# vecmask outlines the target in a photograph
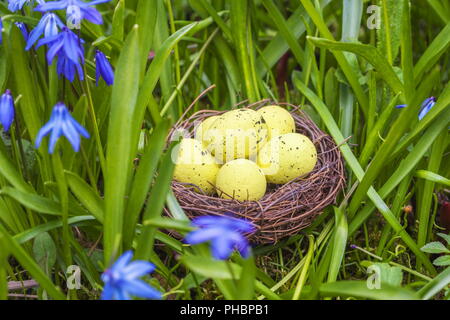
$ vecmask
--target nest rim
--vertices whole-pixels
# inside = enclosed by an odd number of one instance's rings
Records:
[[[345,185],[345,175],[343,159],[339,148],[331,137],[322,131],[300,107],[285,103],[273,103],[268,100],[242,107],[257,110],[268,105],[274,105],[293,108],[288,110],[293,117],[296,125],[296,133],[300,133],[309,137],[316,147],[318,155],[318,161],[312,172],[305,176],[299,177],[283,185],[268,184],[267,191],[263,198],[257,201],[247,201],[241,202],[237,200],[220,198],[216,195],[208,195],[203,192],[199,192],[199,187],[193,184],[172,181],[171,188],[181,207],[190,219],[203,215],[226,216],[244,219],[254,224],[257,231],[247,236],[250,241],[256,244],[273,244],[284,238],[297,234],[303,229],[307,227],[331,204],[335,203],[338,195]],[[220,111],[204,109],[196,112],[186,119],[180,119],[169,132],[169,140],[173,140],[174,135],[181,130],[188,133],[190,138],[194,136],[195,125],[209,117],[223,114],[229,110]],[[166,209],[166,213],[170,216],[170,212]]]

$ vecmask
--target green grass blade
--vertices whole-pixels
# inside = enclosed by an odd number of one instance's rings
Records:
[[[108,133],[107,166],[105,177],[105,206],[104,229],[105,265],[109,265],[114,256],[120,254],[121,248],[125,200],[133,156],[133,149],[129,141],[133,141],[135,108],[139,85],[140,63],[140,55],[138,37],[138,28],[136,25],[128,36],[117,65],[112,95]]]
[[[342,262],[344,258],[348,235],[348,228],[347,219],[343,210],[334,206],[335,216],[335,221],[336,221],[333,239],[333,247],[331,260],[328,275],[328,282],[336,282],[338,275]]]
[[[134,177],[130,190],[129,200],[127,206],[126,215],[124,223],[124,239],[125,247],[130,248],[134,236],[134,232],[139,215],[141,212],[148,194],[148,192],[154,179],[157,167],[164,149],[169,128],[169,121],[164,120],[155,128],[151,135],[145,152],[139,163],[139,166]]]
[[[396,94],[401,93],[404,91],[402,83],[389,63],[374,46],[356,43],[348,43],[333,41],[321,38],[312,37],[308,37],[308,40],[312,42],[317,46],[331,50],[336,50],[352,52],[366,59],[378,72],[379,76],[385,80],[387,84],[391,87]]]
[[[438,275],[431,281],[420,290],[418,292],[422,299],[427,300],[431,299],[433,297],[449,285],[450,281],[450,267],[448,267]]]
[[[36,263],[16,240],[7,232],[0,223],[0,234],[3,238],[4,243],[8,246],[7,250],[11,252],[21,265],[42,287],[49,295],[55,299],[60,300],[65,300],[66,298],[62,293],[59,288],[55,286],[52,282]]]
[[[299,65],[305,65],[305,59],[303,51],[294,35],[289,28],[288,24],[279,10],[272,0],[261,0],[266,9],[269,15],[272,19],[277,27],[281,36],[285,39],[289,46],[291,50]]]
[[[416,177],[424,179],[429,181],[435,183],[441,184],[445,186],[450,187],[450,179],[448,179],[433,172],[432,172],[425,170],[418,170],[415,174]]]
[[[332,51],[338,63],[350,84],[358,100],[365,115],[367,114],[369,108],[369,104],[368,99],[363,89],[358,80],[357,76],[346,58],[342,52],[336,51]],[[323,20],[321,16],[314,7],[310,0],[300,0],[310,17],[317,27],[322,35],[324,37],[328,40],[334,41],[335,40],[332,34]]]
[[[230,0],[230,4],[231,26],[234,31],[234,42],[237,53],[239,63],[242,70],[242,76],[246,95],[250,102],[255,102],[259,100],[258,82],[256,82],[255,71],[251,65],[251,58],[255,53],[251,51],[252,45],[252,29],[249,17],[249,4],[248,0]]]
[[[415,83],[418,84],[422,78],[423,74],[432,68],[444,53],[448,52],[448,48],[450,47],[450,21],[441,32],[437,35],[416,64],[414,68],[414,73]]]
[[[423,253],[411,237],[403,228],[389,208],[372,186],[368,187],[367,194],[387,221],[397,233],[398,232],[404,242],[416,255],[418,259],[422,260],[430,272],[435,273],[435,269],[427,257]],[[293,78],[294,83],[297,88],[313,105],[321,117],[335,141],[339,146],[345,139],[343,136],[328,109],[318,97],[300,81],[297,73],[294,73]],[[351,150],[347,144],[343,144],[340,149],[345,159],[359,181],[363,180],[364,172]]]
[[[145,221],[150,219],[159,217],[164,207],[165,201],[171,185],[173,173],[175,168],[172,151],[175,145],[171,146],[162,159],[157,177],[153,187],[152,187],[150,196],[145,210],[143,214],[143,220]],[[139,236],[136,251],[136,258],[147,260],[153,251],[153,245],[156,228],[149,226],[147,226],[142,229],[142,234]]]
[[[355,297],[379,300],[418,300],[419,298],[415,292],[411,290],[392,286],[383,283],[381,289],[369,289],[367,283],[363,281],[341,281],[337,282],[323,284],[320,288],[320,293],[324,296],[349,297]]]
[[[78,199],[83,206],[94,216],[95,216],[100,223],[103,223],[104,217],[104,205],[103,201],[100,197],[95,190],[76,174],[72,172],[67,171],[65,172],[66,176],[68,185],[73,193]]]

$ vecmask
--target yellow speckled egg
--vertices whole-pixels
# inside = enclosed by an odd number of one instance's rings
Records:
[[[300,176],[304,176],[312,171],[317,163],[317,151],[312,141],[307,137],[301,134],[295,133],[289,133],[272,138],[260,151],[258,155],[258,164],[264,172],[269,183],[280,184],[284,184]]]
[[[205,119],[205,120],[198,125],[195,131],[195,139],[204,142],[205,138],[205,134],[209,129],[214,122],[215,121],[220,117],[218,116],[212,116]],[[206,142],[206,144],[204,143],[205,147],[207,144]]]
[[[257,165],[255,162],[245,159],[237,159],[232,161],[231,161],[222,166],[217,175],[216,183],[217,191],[221,197],[226,199],[233,198],[239,201],[256,201],[261,199],[265,194],[267,185],[266,178],[262,170]]]
[[[173,158],[176,162],[174,174],[174,179],[179,182],[193,184],[199,187],[204,192],[207,194],[213,194],[215,190],[214,186],[219,167],[214,158],[202,145],[200,141],[193,139],[183,139],[174,151]]]
[[[272,106],[267,106],[260,109],[257,112],[262,115],[268,127],[269,133],[269,139],[279,135],[296,132],[296,128],[294,119],[290,113],[285,109],[279,106],[271,105]]]
[[[214,121],[208,131],[204,135],[208,150],[215,156],[217,161],[223,163],[236,159],[243,158],[248,158],[256,160],[256,155],[261,146],[267,142],[268,138],[268,128],[262,116],[255,111],[250,109],[243,108],[231,111],[224,114]]]

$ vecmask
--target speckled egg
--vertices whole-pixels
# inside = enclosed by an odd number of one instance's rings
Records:
[[[213,123],[220,117],[218,116],[212,116],[207,118],[203,121],[196,127],[195,134],[195,139],[196,139],[203,142],[205,146],[208,144],[205,140],[206,134],[204,133],[208,132],[208,131]]]
[[[294,119],[290,113],[285,109],[279,106],[271,105],[272,106],[267,106],[260,109],[257,112],[262,115],[268,127],[269,133],[269,139],[279,135],[296,132],[296,128]]]
[[[214,121],[208,131],[204,134],[208,150],[215,156],[217,161],[224,163],[235,159],[244,158],[256,159],[256,155],[261,146],[268,141],[268,129],[264,119],[254,110],[244,108],[231,111],[224,114]]]
[[[298,177],[306,175],[312,171],[317,163],[317,151],[312,141],[307,137],[301,134],[295,133],[289,133],[272,138],[260,151],[258,155],[258,164],[264,172],[269,183],[280,184],[284,184]]]
[[[241,201],[259,201],[265,194],[267,185],[266,178],[262,170],[257,165],[255,162],[245,159],[238,159],[231,161],[222,166],[217,175],[216,184],[218,194],[223,198],[227,199],[232,198]]]
[[[216,181],[216,177],[219,170],[219,166],[212,155],[203,147],[200,141],[193,139],[183,139],[174,151],[173,159],[176,159],[176,164],[174,174],[174,179],[179,182],[193,184],[199,187],[205,194],[213,194],[215,190],[214,185]],[[201,192],[197,188],[196,192]]]

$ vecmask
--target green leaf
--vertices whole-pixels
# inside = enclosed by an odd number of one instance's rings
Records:
[[[450,246],[450,235],[442,233],[437,233],[437,235],[441,237],[446,241],[449,246]]]
[[[163,210],[166,198],[171,186],[172,179],[175,166],[174,161],[172,161],[172,153],[173,147],[177,144],[172,144],[171,148],[169,148],[162,160],[159,169],[159,173],[151,192],[146,208],[143,214],[144,221],[151,219],[160,217]],[[148,259],[153,249],[153,245],[156,228],[149,226],[144,227],[138,240],[138,244],[136,250],[136,257],[140,259]]]
[[[169,121],[165,120],[158,124],[151,135],[146,149],[142,157],[139,162],[139,166],[133,180],[126,212],[127,212],[124,223],[124,242],[126,247],[130,247],[134,234],[134,230],[148,194],[152,182],[153,182],[156,170],[165,146],[166,138],[169,128]]]
[[[6,150],[0,149],[0,174],[12,185],[17,189],[23,192],[33,192],[33,188],[28,184],[24,180],[22,176],[11,161],[11,160],[8,154],[6,154]]]
[[[291,31],[285,19],[272,0],[262,0],[263,5],[265,6],[269,15],[272,19],[277,27],[281,35],[285,40],[288,44],[297,61],[299,65],[305,65],[305,60],[304,53],[299,44],[295,36]]]
[[[61,300],[66,300],[64,295],[59,288],[54,285],[50,279],[42,270],[24,249],[23,247],[19,245],[17,241],[5,230],[2,224],[0,224],[0,234],[2,234],[9,251],[15,256],[17,260],[21,265],[41,286],[50,296],[56,299]]]
[[[114,11],[114,13],[112,23],[112,31],[111,36],[120,41],[123,41],[124,33],[124,15],[125,7],[124,0],[119,0]]]
[[[147,105],[150,105],[150,111],[153,121],[157,123],[161,121],[161,117],[159,111],[153,104],[150,104],[153,98],[153,91],[164,69],[165,63],[169,57],[175,45],[180,41],[196,27],[198,26],[198,23],[192,23],[180,29],[165,40],[156,52],[155,57],[146,74],[140,90],[137,102],[137,110],[133,120],[133,126],[135,130],[134,142],[137,144],[141,126]]]
[[[437,242],[432,242],[427,244],[421,248],[422,251],[428,253],[436,254],[445,253],[450,253],[450,250],[449,250],[440,242],[435,241]]]
[[[414,170],[416,166],[421,160],[435,140],[446,126],[448,126],[448,121],[444,116],[432,126],[425,131],[418,142],[402,161],[395,171],[378,191],[379,194],[383,199],[390,195],[395,188],[406,177]],[[375,206],[370,204],[358,212],[351,222],[349,229],[350,234],[354,233],[370,215]]]
[[[328,109],[320,99],[308,88],[300,81],[300,77],[298,73],[294,71],[293,78],[294,84],[297,88],[314,106],[321,117],[337,145],[341,145],[340,149],[347,163],[352,170],[358,180],[362,180],[364,176],[364,172],[355,156],[348,145],[346,143],[342,144],[345,140],[340,130],[333,117],[330,113]],[[392,227],[401,237],[406,244],[427,267],[432,273],[436,273],[435,269],[427,257],[423,253],[408,233],[403,228],[387,205],[373,187],[370,185],[366,193],[387,221]],[[351,227],[349,230],[351,235]]]
[[[433,262],[433,264],[437,266],[450,266],[450,255],[447,255],[436,258]]]
[[[340,282],[328,283],[323,284],[320,288],[320,292],[323,296],[350,297],[355,297],[379,300],[418,300],[419,298],[415,292],[407,289],[391,286],[383,283],[381,289],[369,289],[365,281],[338,281]]]
[[[33,239],[43,232],[47,232],[62,227],[62,220],[54,220],[47,223],[36,226],[14,236],[14,239],[20,244],[24,243]],[[76,225],[86,221],[91,221],[96,219],[95,217],[88,215],[90,216],[82,216],[72,217],[67,220],[70,225]]]
[[[342,52],[338,51],[332,51],[342,71],[345,75],[349,83],[353,90],[355,95],[361,106],[361,108],[364,114],[367,115],[369,107],[369,102],[365,93],[362,87],[359,82],[357,75],[350,65],[348,60]],[[324,38],[331,41],[335,41],[333,34],[329,30],[322,16],[313,5],[310,0],[300,0],[308,14],[317,27],[320,32]]]
[[[442,21],[444,23],[449,23],[450,21],[450,10],[448,10],[448,5],[447,8],[442,4],[441,0],[427,0],[429,5],[432,7],[435,12],[439,17]]]
[[[346,42],[350,42],[357,41],[359,34],[361,26],[361,21],[363,10],[363,3],[358,0],[344,0],[343,3],[342,26],[342,41]]]
[[[145,32],[140,32],[139,37],[140,59],[141,75],[142,79],[145,73],[148,57],[153,42],[157,20],[158,10],[158,1],[139,0],[136,10],[136,22],[139,26],[140,30],[145,30]]]
[[[398,54],[400,46],[400,39],[403,9],[403,0],[383,0],[381,6],[381,19],[380,24],[381,28],[377,30],[378,40],[378,47],[383,55],[387,57],[388,63],[392,66]]]
[[[308,40],[315,44],[316,46],[332,50],[338,50],[352,52],[364,58],[378,71],[377,74],[385,80],[388,85],[392,88],[395,93],[400,93],[404,91],[402,83],[392,67],[386,59],[375,47],[368,45],[356,43],[348,43],[333,41],[321,38],[311,37],[307,36]]]
[[[253,256],[246,259],[242,259],[242,270],[240,274],[239,279],[237,286],[237,300],[251,300],[254,298],[254,294],[256,274],[256,268],[254,258]]]
[[[61,205],[57,202],[35,194],[31,193],[23,192],[13,188],[9,187],[4,187],[0,192],[1,195],[9,196],[10,197],[26,207],[34,211],[50,215],[61,216]],[[86,212],[80,211],[78,207],[71,206],[69,209],[72,214],[77,215],[84,215]]]
[[[191,226],[189,221],[177,220],[169,218],[161,217],[158,217],[154,218],[148,219],[143,222],[143,226],[152,226],[156,228],[162,229],[175,230],[182,232],[188,232],[194,230],[195,228]]]
[[[36,236],[33,246],[33,251],[34,257],[42,269],[49,275],[51,268],[55,265],[56,261],[56,247],[54,242],[50,235],[46,231]]]
[[[335,228],[332,247],[333,246],[332,256],[329,269],[328,278],[328,282],[333,282],[337,280],[338,275],[342,262],[344,258],[345,252],[348,236],[348,229],[347,218],[343,210],[339,209],[341,208],[334,207],[335,217]]]
[[[450,187],[450,179],[448,179],[433,172],[432,172],[425,170],[418,170],[415,174],[416,177],[424,179]]]
[[[233,279],[233,276],[241,273],[242,269],[238,264],[230,263],[227,267],[227,262],[224,261],[214,260],[208,257],[204,257],[195,255],[186,254],[181,258],[181,262],[185,264],[188,268],[198,274],[209,278],[218,279]],[[233,273],[233,274],[230,273],[230,267]]]
[[[256,68],[259,77],[263,78],[280,59],[289,49],[289,46],[284,37],[279,32],[264,49],[260,57],[257,59]],[[310,23],[310,19],[308,15],[306,15],[304,10],[300,5],[286,21],[288,28],[296,39],[298,39],[305,33],[306,29],[303,21]],[[322,9],[326,9],[332,1],[330,0],[323,0],[319,2]]]
[[[249,18],[249,7],[250,5],[248,0],[230,0],[231,29],[233,30],[234,44],[235,45],[239,63],[242,70],[243,83],[249,102],[257,102],[260,98],[256,76],[256,72],[253,63],[255,53],[253,52],[252,37],[252,27]]]
[[[104,205],[103,201],[93,188],[87,184],[84,180],[74,173],[66,171],[67,182],[69,186],[73,193],[83,205],[90,213],[96,217],[99,222],[103,223],[104,215]]]
[[[450,83],[448,83],[442,93],[438,98],[434,106],[420,122],[409,132],[407,136],[403,138],[397,146],[392,155],[395,156],[410,145],[412,141],[424,132],[433,122],[435,126],[437,123],[450,118]],[[445,124],[448,125],[448,122]]]
[[[379,268],[379,272],[381,283],[389,285],[393,287],[400,287],[402,283],[403,277],[403,273],[401,268],[400,267],[392,266],[387,263],[374,263],[373,266],[377,266]]]
[[[432,298],[433,297],[450,284],[450,267],[447,267],[446,269],[439,274],[431,281],[418,291],[418,293],[421,297],[422,299],[427,300]]]
[[[444,53],[448,52],[448,49],[450,45],[450,21],[445,27],[432,42],[428,47],[417,63],[414,68],[414,74],[415,82],[417,85],[420,81],[424,73],[431,69]]]
[[[21,94],[23,97],[20,103],[21,107],[20,110],[23,115],[24,121],[30,136],[33,141],[42,125],[42,123],[39,111],[43,109],[42,106],[36,96],[36,92],[39,87],[34,82],[34,72],[30,67],[27,53],[24,49],[25,45],[21,31],[16,27],[12,27],[10,37],[11,45],[11,54],[14,58],[14,62],[12,65],[14,72],[14,77],[16,81],[17,89],[16,95]]]
[[[115,80],[112,91],[111,107],[110,111],[109,120],[106,161],[105,188],[104,246],[105,246],[105,264],[108,265],[115,254],[119,253],[121,246],[126,193],[130,175],[134,149],[130,143],[133,139],[133,134],[135,130],[133,119],[135,115],[135,110],[139,86],[140,64],[140,55],[138,37],[138,28],[136,25],[128,36],[123,49],[120,55],[115,73]]]

